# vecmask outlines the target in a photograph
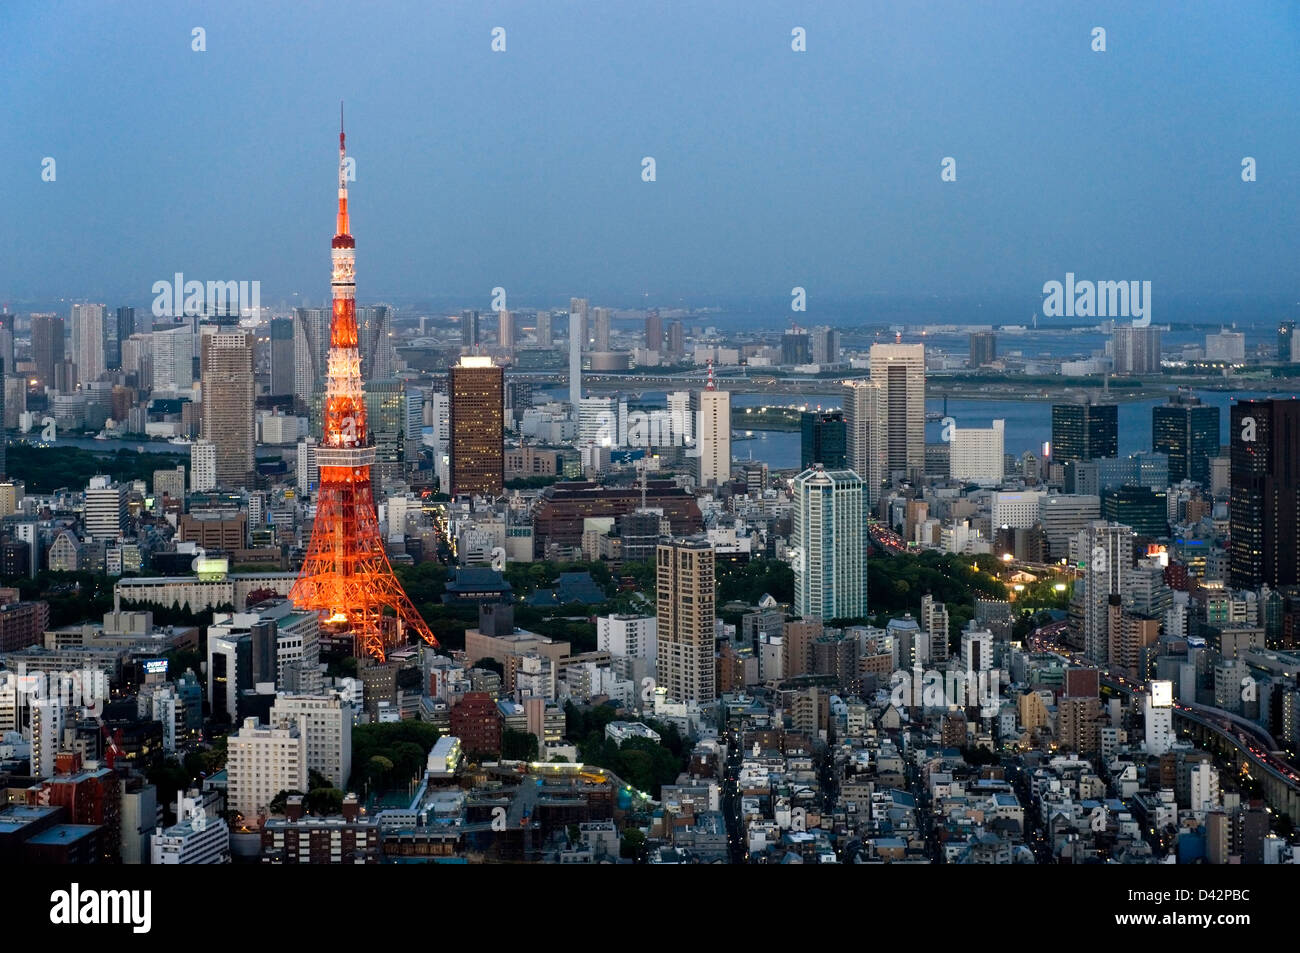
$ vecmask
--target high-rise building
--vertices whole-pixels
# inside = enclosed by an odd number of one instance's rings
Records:
[[[657,549],[657,622],[658,684],[674,702],[713,702],[716,697],[715,672],[715,553],[707,540],[698,537],[662,542]]]
[[[114,370],[121,368],[122,355],[121,350],[122,343],[135,333],[135,309],[131,307],[117,307],[113,320],[108,323],[105,338],[105,360],[107,369]]]
[[[645,322],[645,347],[649,351],[663,354],[664,348],[664,325],[658,309],[652,308],[647,311]]]
[[[587,350],[590,338],[589,317],[589,306],[588,299],[582,298],[571,298],[569,308],[569,335],[571,340],[576,337],[580,346],[580,350]]]
[[[1242,589],[1256,589],[1265,583],[1274,588],[1300,584],[1300,402],[1292,400],[1252,400],[1233,403],[1230,412],[1229,562],[1231,586]]]
[[[125,524],[127,505],[127,489],[123,484],[114,484],[109,476],[93,476],[84,494],[83,522],[86,535],[95,540],[115,540],[122,534]]]
[[[253,336],[247,331],[205,324],[202,328],[201,346],[202,412],[201,434],[216,447],[216,475],[218,486],[240,487],[249,481],[249,475],[255,468],[255,425],[254,416],[255,384],[253,374]]]
[[[536,324],[536,342],[540,347],[549,348],[553,346],[553,324],[552,313],[548,310],[542,310],[537,313]]]
[[[236,811],[249,821],[267,813],[271,802],[281,791],[304,791],[308,783],[307,732],[298,725],[287,727],[262,727],[255,716],[245,719],[239,731],[229,736],[227,768],[229,809]]]
[[[668,330],[668,343],[667,352],[675,361],[679,361],[685,356],[685,342],[684,329],[681,321],[675,320],[670,323]]]
[[[461,311],[460,322],[460,330],[461,344],[463,348],[476,348],[480,342],[479,330],[480,314],[478,310],[466,309]]]
[[[592,349],[597,352],[608,352],[610,348],[611,326],[611,309],[598,307],[591,309],[591,315],[593,326],[593,342]]]
[[[178,392],[191,390],[193,383],[194,329],[187,323],[155,329],[152,333],[151,352],[152,381],[154,390],[165,392]]]
[[[72,322],[74,329],[74,359],[78,367],[78,377],[83,382],[95,381],[106,370],[105,351],[105,306],[101,304],[73,304],[72,309]]]
[[[292,318],[272,318],[269,328],[269,342],[270,394],[280,396],[294,394],[295,376],[294,323]]]
[[[1284,321],[1279,324],[1277,338],[1277,360],[1282,363],[1295,363],[1294,343],[1295,339],[1295,321]]]
[[[873,380],[857,379],[844,382],[843,410],[846,432],[846,450],[848,467],[858,473],[864,484],[864,493],[869,507],[878,501],[884,476],[884,425],[880,404],[880,385]]]
[[[825,620],[863,617],[867,614],[866,517],[862,481],[854,471],[842,469],[829,470],[816,465],[800,473],[794,480],[792,528],[795,547],[795,613],[802,617],[812,616]]]
[[[1159,373],[1161,366],[1161,333],[1159,328],[1153,326],[1137,327],[1130,325],[1117,325],[1112,334],[1113,371],[1117,374],[1142,374]]]
[[[353,706],[335,694],[320,695],[310,694],[279,694],[271,708],[269,721],[272,726],[283,728],[302,726],[305,732],[305,750],[307,771],[316,771],[331,782],[335,788],[346,790],[352,770],[352,749],[351,742],[353,715]]]
[[[1153,449],[1157,452],[1167,454],[1169,459],[1169,481],[1174,484],[1190,479],[1204,486],[1209,484],[1210,459],[1219,455],[1220,415],[1218,406],[1203,404],[1199,398],[1190,395],[1178,394],[1170,398],[1167,404],[1154,407],[1152,411]]]
[[[979,484],[988,486],[1001,484],[1004,474],[1004,420],[993,420],[991,428],[953,428],[951,432],[949,464],[949,475],[952,480]]]
[[[55,367],[64,362],[64,349],[65,327],[63,319],[52,314],[33,314],[31,320],[32,353],[38,379],[45,387],[55,387]]]
[[[839,363],[840,359],[840,332],[833,328],[826,326],[813,327],[810,333],[811,360],[818,365],[829,365]]]
[[[806,411],[801,414],[801,466],[806,470],[820,463],[826,470],[840,470],[848,467],[846,444],[847,440],[845,417],[843,411]]]
[[[969,334],[969,347],[970,351],[969,364],[970,368],[977,368],[994,363],[997,354],[996,345],[996,334],[991,331],[977,331]]]
[[[925,368],[924,345],[874,344],[869,351],[870,378],[880,386],[879,407],[883,421],[882,448],[884,456],[884,480],[907,479],[923,473],[925,460]]]
[[[504,490],[504,370],[487,357],[465,356],[450,371],[450,494],[454,496],[476,494],[498,497]]]
[[[1086,564],[1084,575],[1084,597],[1085,603],[1083,633],[1085,654],[1094,662],[1103,664],[1109,661],[1110,636],[1109,609],[1111,595],[1123,596],[1133,561],[1133,530],[1128,526],[1098,520],[1092,522],[1080,535],[1081,550],[1080,557]]]
[[[217,485],[217,448],[212,442],[204,439],[200,439],[193,442],[191,446],[191,492],[201,492],[214,489]]]
[[[1069,460],[1087,460],[1118,456],[1118,409],[1116,404],[1096,404],[1085,402],[1068,404],[1053,404],[1052,409],[1052,431],[1051,454],[1053,463],[1063,463]]]
[[[781,344],[781,365],[800,365],[810,363],[812,359],[811,344],[810,338],[807,332],[796,329],[790,329],[783,334]]]
[[[695,419],[696,441],[698,453],[696,475],[698,486],[712,486],[727,482],[731,475],[731,422],[730,391],[715,389],[711,381],[706,389],[691,394]]]
[[[1173,682],[1165,680],[1152,680],[1149,685],[1149,691],[1145,698],[1144,709],[1144,749],[1147,754],[1157,756],[1165,755],[1172,747],[1177,738],[1173,726]]]
[[[515,347],[515,318],[509,310],[503,309],[498,312],[498,346],[503,349],[510,350]]]

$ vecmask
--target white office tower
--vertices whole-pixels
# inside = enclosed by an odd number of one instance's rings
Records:
[[[793,481],[793,522],[795,593],[795,615],[825,620],[855,618],[867,615],[866,512],[861,478],[852,470],[826,470],[819,465],[802,472]]]
[[[870,378],[880,386],[880,411],[884,421],[883,448],[885,463],[885,477],[890,480],[905,479],[924,472],[925,443],[925,368],[924,345],[876,344],[870,348],[869,361]]]
[[[618,424],[618,414],[619,406],[614,398],[588,397],[580,398],[576,406],[578,429],[578,445],[583,446],[592,445],[600,447],[613,448],[618,444],[619,429]]]
[[[59,749],[60,740],[70,712],[54,698],[44,698],[31,703],[30,772],[35,777],[50,777],[55,773],[55,757]]]
[[[230,831],[227,823],[220,815],[207,813],[200,798],[191,798],[178,795],[177,823],[167,828],[158,828],[151,838],[150,859],[153,865],[224,864],[230,862]]]
[[[195,344],[194,328],[188,323],[153,330],[151,353],[153,387],[156,391],[174,393],[191,390],[194,384],[193,363]]]
[[[966,672],[979,672],[993,669],[993,646],[994,638],[991,630],[976,628],[976,624],[973,619],[961,632],[962,663]]]
[[[714,389],[710,370],[710,382],[706,389],[693,393],[693,403],[698,454],[697,463],[697,483],[701,486],[715,486],[729,481],[731,476],[731,408],[729,391]]]
[[[1130,527],[1101,520],[1092,522],[1080,535],[1080,561],[1087,563],[1084,573],[1084,650],[1087,657],[1097,664],[1109,663],[1109,599],[1111,595],[1124,595],[1124,584],[1133,561],[1133,532]]]
[[[127,508],[127,491],[124,485],[111,483],[111,477],[100,475],[92,477],[84,495],[83,523],[86,535],[95,540],[115,540],[122,534],[125,523]]]
[[[652,662],[657,658],[657,617],[614,614],[597,618],[598,651],[608,652],[612,656],[626,658],[637,658]]]
[[[879,501],[881,484],[884,480],[884,424],[880,402],[881,385],[871,380],[851,380],[844,383],[843,412],[846,429],[846,448],[848,465],[863,480],[865,496],[869,507]]]
[[[336,695],[280,694],[269,713],[271,726],[284,728],[305,724],[307,769],[317,771],[340,790],[346,790],[352,767],[352,753],[351,738],[354,708]]]
[[[1175,740],[1173,725],[1173,682],[1164,680],[1152,680],[1145,700],[1144,721],[1146,754],[1157,756],[1163,755],[1171,749]]]
[[[217,456],[215,444],[207,440],[200,439],[191,444],[191,491],[200,492],[214,489],[217,484]]]
[[[227,768],[229,809],[239,812],[248,823],[267,813],[271,802],[279,792],[287,790],[307,791],[308,773],[306,746],[307,734],[305,726],[279,727],[260,727],[256,717],[246,718],[238,732],[229,736]]]
[[[576,319],[571,313],[570,320],[569,357],[569,402],[575,409],[579,407],[581,397],[582,341],[576,332]]]
[[[1202,815],[1220,808],[1220,790],[1218,770],[1207,760],[1196,765],[1190,772],[1190,809],[1198,815]]]
[[[996,486],[1003,481],[1004,453],[1004,420],[993,420],[991,428],[953,428],[951,432],[950,453],[950,476],[952,480],[988,486]]]
[[[104,304],[73,304],[72,316],[74,352],[73,357],[78,369],[78,379],[84,383],[96,380],[106,371],[104,314],[105,308]]]

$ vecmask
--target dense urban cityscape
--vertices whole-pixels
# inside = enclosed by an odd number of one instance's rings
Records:
[[[778,307],[573,287],[562,297],[494,285],[454,306],[372,290],[369,249],[384,225],[352,150],[368,148],[350,104],[328,136],[294,149],[320,214],[279,237],[315,249],[319,284],[304,292],[263,294],[263,282],[170,271],[131,295],[88,294],[71,273],[56,294],[0,294],[0,857],[14,865],[584,865],[991,865],[1264,866],[1300,864],[1300,319],[1295,303],[1173,309],[1159,280],[1094,280],[1087,269],[1050,271],[1032,286],[1035,314],[936,298],[922,306],[867,298],[824,307],[815,288],[782,277]],[[1128,878],[1104,915],[1199,899],[1217,923],[1251,924],[1240,897],[1161,894],[1194,882]],[[110,901],[59,875],[51,923],[149,923],[100,911]],[[955,162],[935,160],[936,188],[956,181]],[[631,175],[657,188],[654,158]],[[779,42],[803,53],[800,27]]]

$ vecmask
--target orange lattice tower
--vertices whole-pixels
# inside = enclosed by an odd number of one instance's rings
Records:
[[[410,627],[430,645],[438,644],[393,573],[382,542],[369,472],[376,455],[367,427],[355,307],[355,242],[349,231],[345,144],[341,114],[337,232],[332,241],[332,310],[322,439],[315,452],[320,474],[316,516],[308,552],[290,596],[298,607],[318,611],[326,628],[353,634],[357,653],[363,652],[382,660],[388,646],[406,641],[404,627]]]

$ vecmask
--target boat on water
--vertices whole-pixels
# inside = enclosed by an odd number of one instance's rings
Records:
[[[180,446],[191,446],[192,442],[190,439],[182,436],[175,436],[166,441],[170,444]]]

